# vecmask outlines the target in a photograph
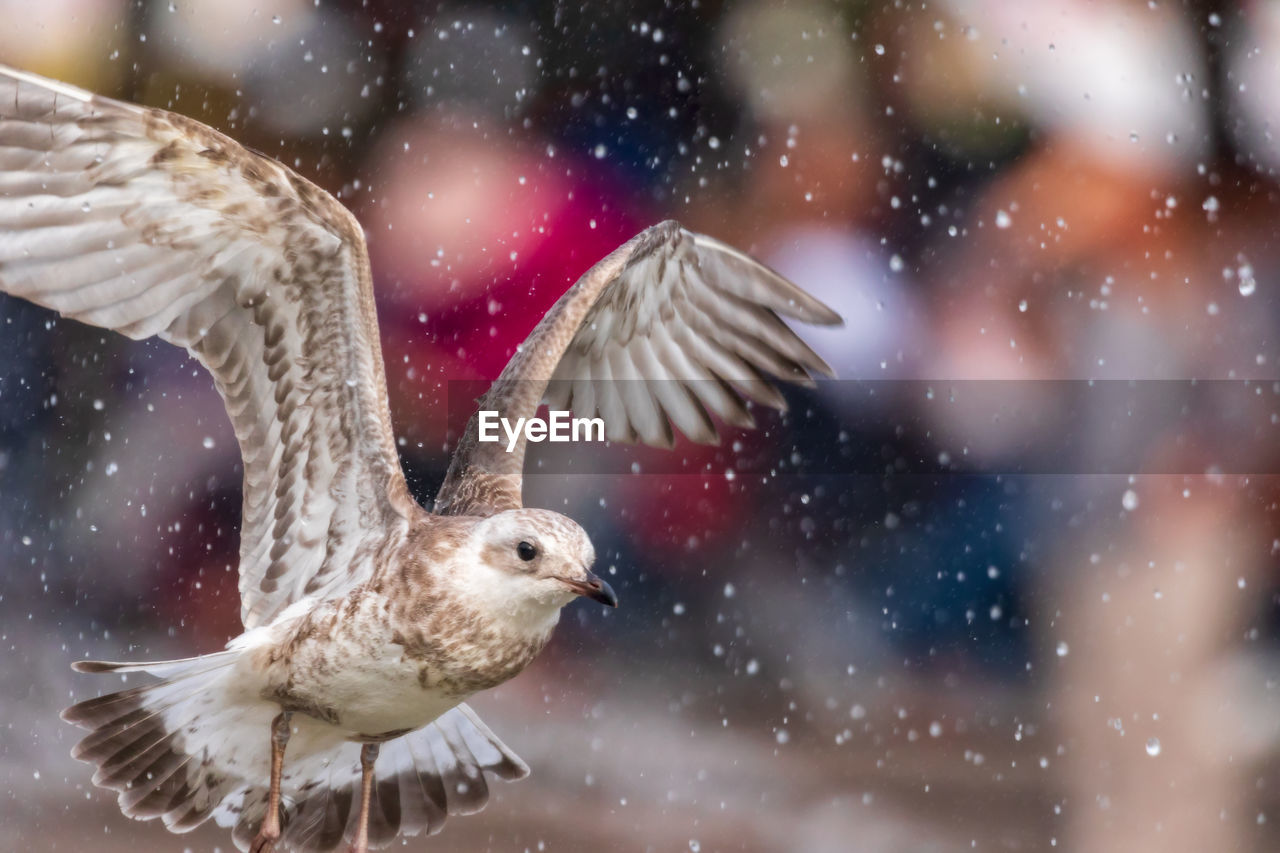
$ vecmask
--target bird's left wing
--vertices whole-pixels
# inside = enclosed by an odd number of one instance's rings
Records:
[[[479,410],[492,410],[510,421],[534,416],[542,401],[584,417],[600,415],[609,440],[636,441],[667,448],[674,443],[674,427],[696,442],[717,443],[718,437],[711,414],[735,426],[754,426],[744,398],[783,409],[783,398],[767,377],[808,384],[813,374],[832,375],[829,367],[778,316],[820,325],[838,325],[842,319],[828,307],[776,273],[728,245],[668,221],[645,230],[590,269],[545,315],[479,402]],[[485,515],[520,506],[525,445],[523,434],[509,453],[505,442],[480,442],[477,416],[471,417],[434,506],[439,513]]]
[[[0,66],[0,289],[84,322],[140,339],[153,335],[188,349],[212,374],[235,428],[245,468],[239,581],[245,627],[263,624],[300,596],[331,594],[361,579],[389,528],[402,527],[413,509],[392,439],[366,250],[360,225],[332,197],[279,164],[188,118],[92,95],[76,88]]]

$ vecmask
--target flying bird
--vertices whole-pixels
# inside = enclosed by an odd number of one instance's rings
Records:
[[[280,164],[187,117],[112,100],[17,70],[0,67],[0,288],[79,321],[139,339],[155,336],[185,349],[210,372],[233,424],[244,468],[239,571],[243,632],[218,653],[164,662],[78,662],[80,672],[148,673],[158,681],[74,704],[62,716],[89,730],[73,754],[96,766],[93,783],[117,791],[122,812],[183,833],[210,819],[229,828],[242,851],[367,849],[440,828],[448,815],[477,812],[488,800],[486,773],[509,781],[530,770],[464,702],[520,673],[546,645],[563,606],[581,596],[616,607],[615,592],[591,570],[595,554],[585,530],[564,514],[522,506],[523,434],[514,446],[479,441],[473,415],[430,511],[410,496],[393,442],[367,251],[360,224],[333,197]],[[780,318],[838,325],[837,314],[777,274],[721,242],[666,221],[642,232],[587,271],[542,318],[479,403],[513,421],[534,416],[544,400],[605,421],[608,438],[670,447],[676,430],[697,442],[717,442],[715,419],[743,428],[753,423],[747,399],[781,408],[784,400],[765,377],[805,383],[832,371]]]

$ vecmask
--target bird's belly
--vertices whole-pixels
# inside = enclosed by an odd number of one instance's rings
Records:
[[[423,685],[419,677],[419,666],[389,662],[388,665],[371,667],[374,678],[370,680],[368,671],[351,686],[351,699],[340,712],[340,725],[364,738],[374,738],[396,736],[425,725],[460,703],[466,697],[449,694]]]
[[[425,725],[466,699],[465,695],[449,692],[430,685],[420,662],[407,658],[398,644],[389,644],[353,648],[327,647],[321,655],[302,655],[294,664],[286,705],[338,727],[356,739],[375,739],[400,735]]]

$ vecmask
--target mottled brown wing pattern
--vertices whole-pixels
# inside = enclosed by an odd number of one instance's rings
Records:
[[[831,376],[831,369],[779,317],[821,325],[840,324],[840,316],[781,276],[733,248],[668,221],[645,230],[593,267],[558,301],[527,338],[478,405],[510,419],[534,416],[541,402],[585,417],[601,416],[609,439],[672,447],[676,429],[698,443],[718,442],[712,414],[734,426],[754,426],[746,399],[781,409],[786,404],[768,377],[807,384],[815,374]],[[436,502],[436,512],[484,515],[520,506],[525,443],[523,436],[509,453],[504,443],[479,443],[476,416],[468,424]]]
[[[0,288],[76,319],[139,339],[154,335],[189,350],[212,374],[235,428],[245,466],[240,586],[245,627],[264,624],[299,597],[343,590],[370,569],[373,550],[413,511],[392,438],[366,251],[360,225],[333,198],[277,163],[188,118],[98,97],[60,83],[0,67]]]

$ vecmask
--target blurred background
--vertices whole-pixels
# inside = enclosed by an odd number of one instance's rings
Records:
[[[489,809],[409,848],[466,851],[633,851],[1274,850],[1280,843],[1280,670],[1276,653],[1280,358],[1280,3],[962,0],[615,3],[268,0],[0,0],[0,61],[111,95],[192,115],[300,171],[355,210],[369,236],[395,426],[412,489],[429,502],[448,464],[452,383],[492,379],[543,311],[589,266],[643,227],[669,217],[754,253],[844,314],[843,330],[801,330],[843,379],[789,392],[789,414],[760,413],[761,432],[729,434],[730,451],[593,449],[605,474],[580,450],[574,474],[539,446],[526,500],[570,513],[590,532],[622,609],[572,605],[552,646],[524,675],[472,704],[535,771],[531,781],[496,787]],[[180,351],[80,327],[14,299],[0,299],[0,835],[7,849],[231,849],[227,832],[207,827],[185,838],[125,818],[68,753],[80,733],[56,719],[61,707],[119,684],[70,673],[72,659],[176,657],[215,650],[240,631],[235,577],[240,469],[233,436],[208,377]],[[1156,413],[1082,403],[1092,380],[1139,389]],[[977,380],[1027,417],[1004,417],[962,380]],[[734,454],[767,461],[739,475]]]

